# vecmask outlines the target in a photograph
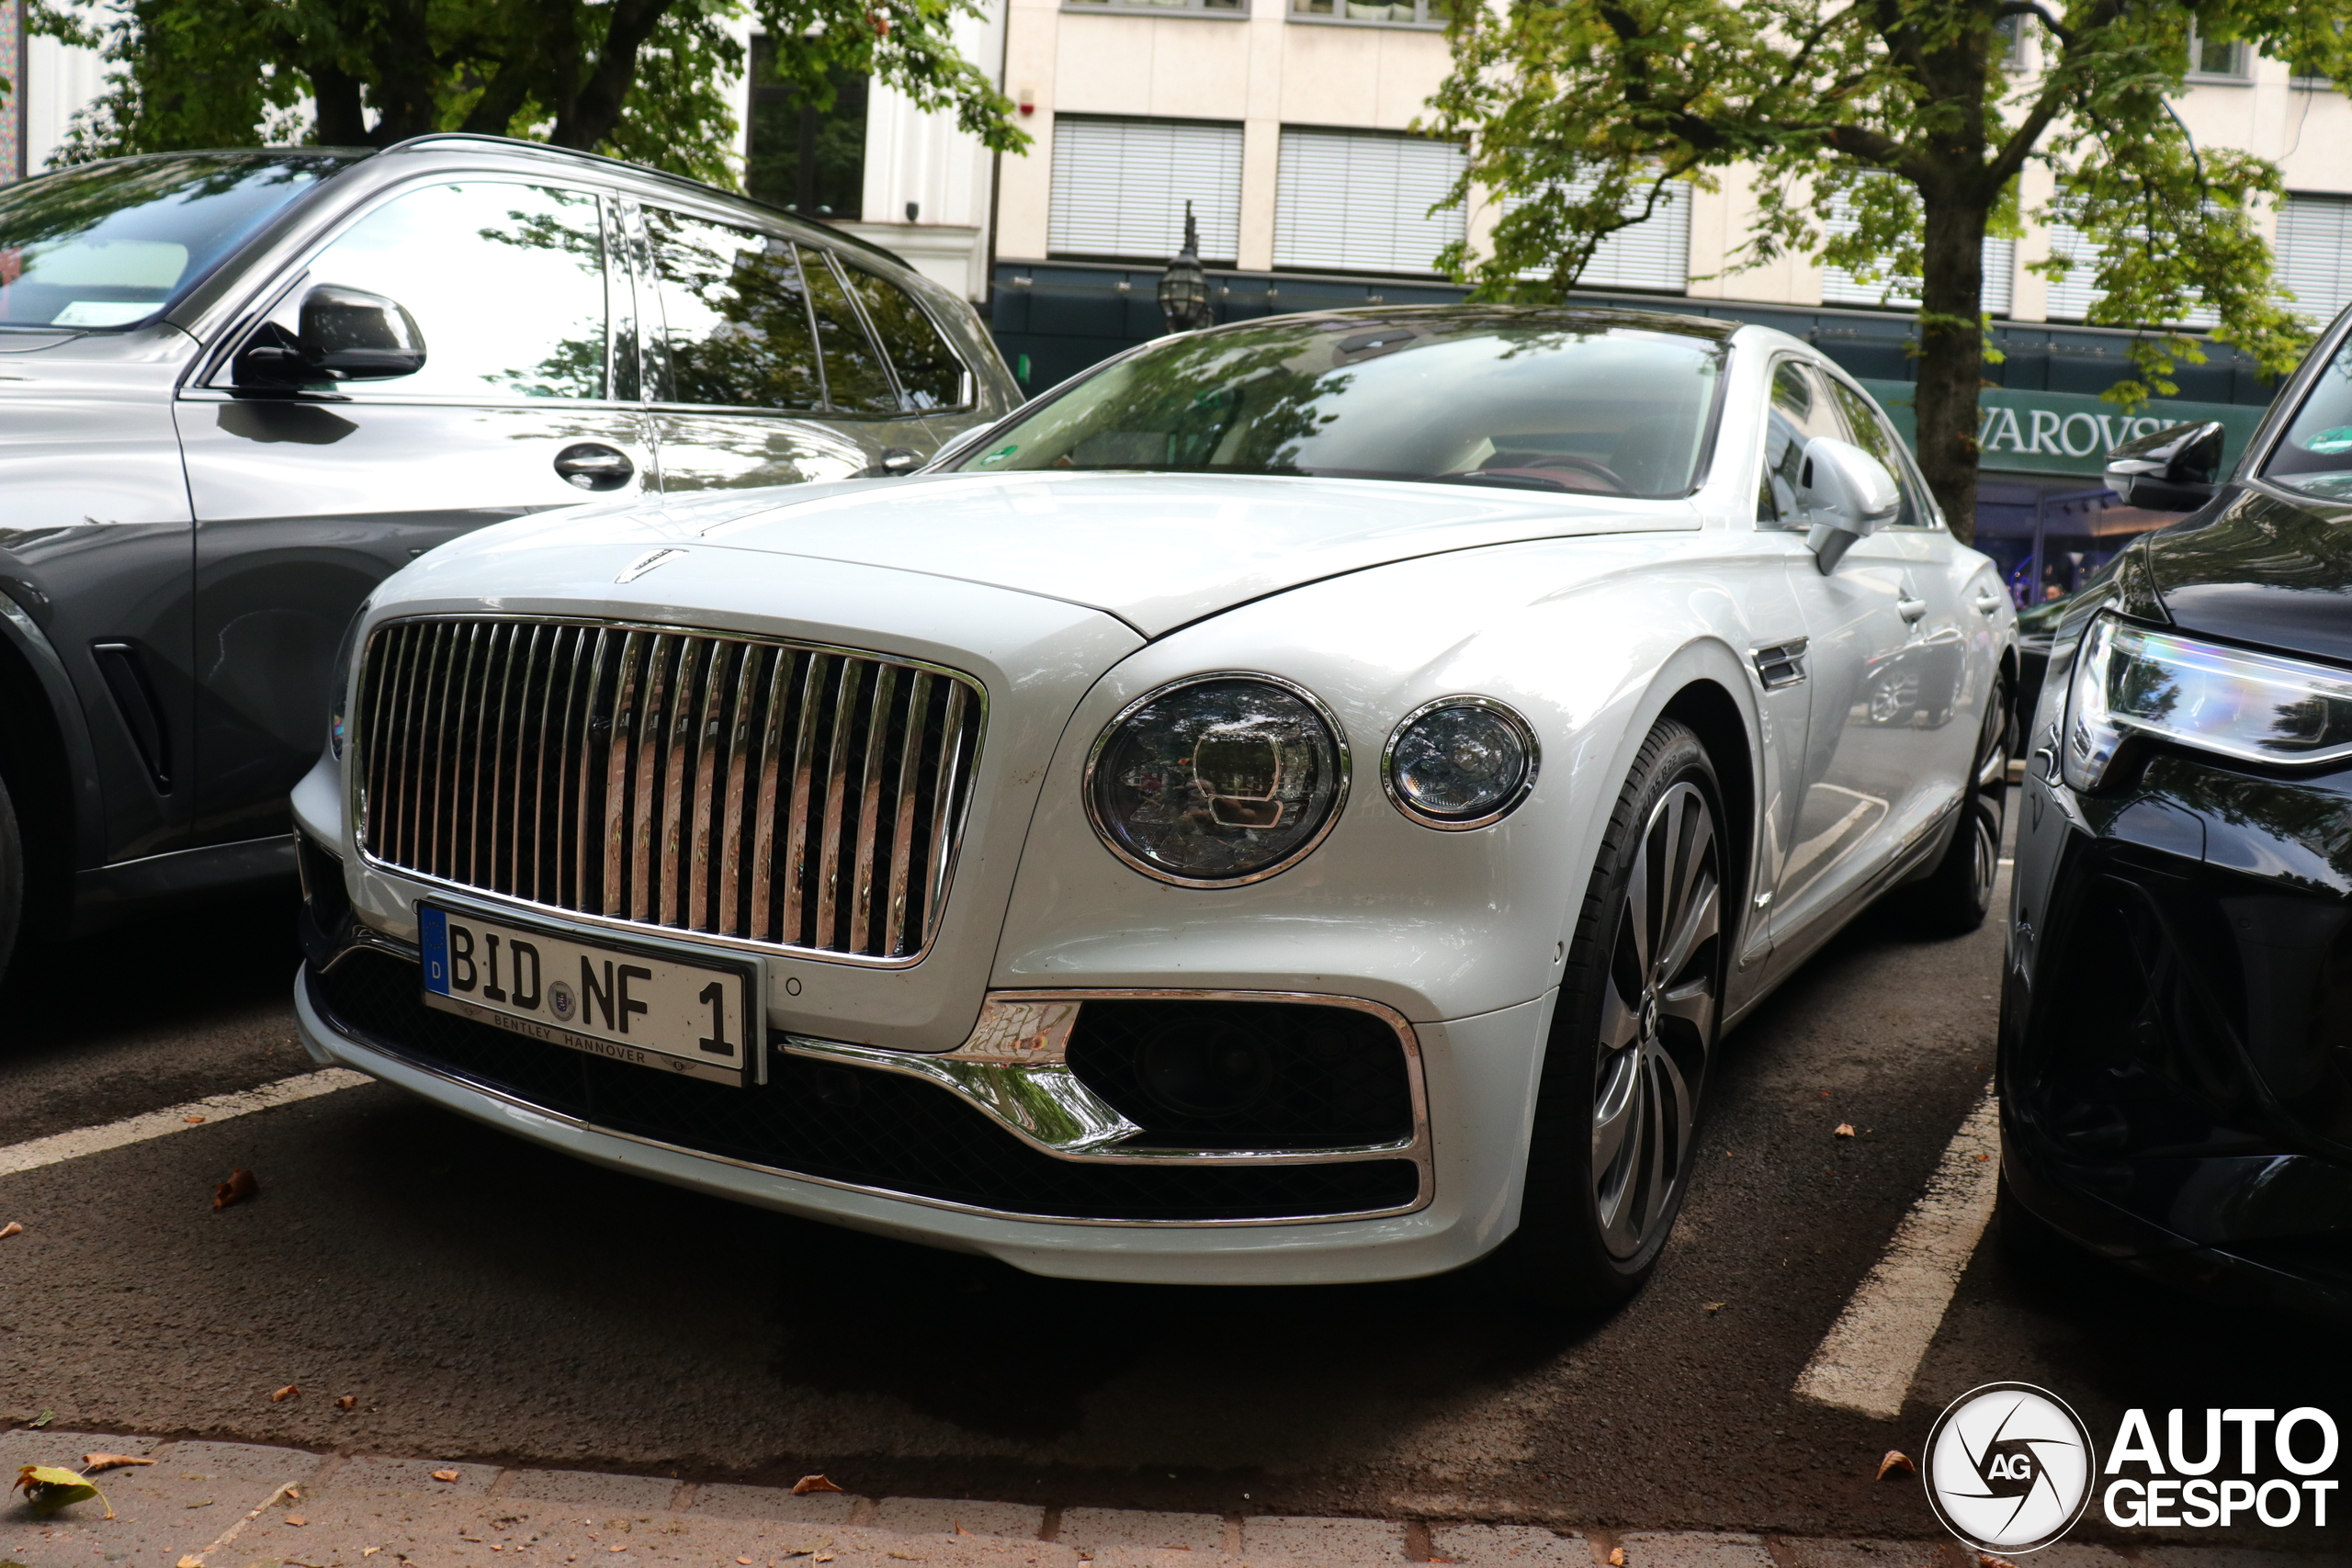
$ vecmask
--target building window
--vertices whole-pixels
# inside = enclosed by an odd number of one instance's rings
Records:
[[[1448,196],[1465,167],[1465,150],[1458,143],[1396,134],[1285,129],[1281,133],[1272,263],[1279,267],[1404,274],[1434,274],[1439,252],[1464,236],[1462,209],[1429,209]]]
[[[1642,290],[1681,294],[1687,288],[1690,186],[1678,179],[1665,186],[1650,217],[1604,237],[1577,280],[1578,288]],[[1570,199],[1588,197],[1598,182],[1588,177],[1569,186]],[[1636,191],[1626,210],[1638,212],[1648,200],[1646,190]],[[1531,278],[1549,276],[1549,268],[1531,268],[1521,276]],[[1524,198],[1510,197],[1504,203],[1506,214],[1521,207]]]
[[[1162,261],[1179,252],[1183,241],[1185,204],[1189,201],[1199,228],[1202,260],[1230,263],[1238,256],[1243,135],[1239,125],[1198,121],[1058,116],[1053,125],[1048,248],[1052,254]]]
[[[2335,195],[2289,194],[2280,206],[2275,248],[2277,282],[2295,296],[2290,308],[2324,325],[2352,302],[2352,197]]]
[[[2246,46],[2241,41],[2205,39],[2192,24],[2188,36],[2188,78],[2194,81],[2245,83],[2249,80]]]
[[[1401,26],[1442,27],[1450,18],[1449,0],[1382,0],[1378,3],[1365,3],[1362,0],[1290,0],[1290,15],[1295,19]]]
[[[1995,21],[1993,50],[2003,68],[2012,72],[2024,72],[2028,67],[2026,18],[2023,15],[2013,14],[1999,17]]]
[[[837,71],[831,74],[834,96],[831,107],[817,108],[791,84],[777,78],[772,38],[757,33],[751,39],[750,98],[746,146],[745,190],[757,200],[821,218],[857,220],[863,216],[864,164],[866,129],[867,79],[864,74]]]
[[[1864,282],[1844,266],[1825,265],[1821,275],[1824,304],[1917,310],[1923,302],[1915,291],[1917,279],[1894,279],[1883,275],[1874,281]],[[2015,267],[2015,241],[1988,235],[1982,243],[1982,310],[1996,316],[2007,315],[2012,308]],[[1853,234],[1860,225],[1849,204],[1834,199],[1823,221],[1828,236]],[[2086,276],[2080,268],[2069,276]]]
[[[1246,16],[1248,8],[1245,0],[1062,0],[1066,10],[1155,14],[1176,13],[1207,14],[1238,17]]]

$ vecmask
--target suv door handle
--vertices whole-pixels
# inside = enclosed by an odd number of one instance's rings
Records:
[[[581,443],[566,447],[557,455],[552,465],[557,474],[580,489],[594,491],[609,491],[624,485],[636,473],[632,461],[621,451],[598,443]]]
[[[1897,613],[1906,624],[1916,624],[1925,617],[1928,609],[1928,603],[1923,598],[1899,596],[1896,603]]]
[[[1996,614],[2004,602],[2004,596],[1991,590],[1982,590],[1974,599],[1974,606],[1980,613],[1989,616]]]

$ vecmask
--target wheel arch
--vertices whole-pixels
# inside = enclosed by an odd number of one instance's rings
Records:
[[[1713,762],[1724,798],[1721,802],[1730,852],[1724,856],[1726,900],[1737,913],[1732,938],[1735,946],[1744,931],[1757,820],[1757,787],[1753,736],[1747,715],[1724,686],[1713,678],[1693,679],[1675,692],[1660,711],[1659,718],[1678,720],[1695,732]]]
[[[25,915],[28,930],[40,921],[62,922],[70,911],[75,866],[92,858],[90,846],[100,825],[95,818],[96,768],[85,733],[81,729],[69,677],[45,635],[15,601],[0,593],[0,778],[5,778],[15,807],[26,864]]]

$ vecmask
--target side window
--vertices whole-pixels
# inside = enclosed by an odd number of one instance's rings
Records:
[[[660,294],[659,327],[664,352],[652,355],[651,398],[657,401],[787,410],[816,410],[824,406],[824,390],[799,255],[788,241],[649,207],[644,210]]]
[[[1816,436],[1849,437],[1820,378],[1800,361],[1783,358],[1773,366],[1762,479],[1758,502],[1758,522],[1777,526],[1793,513],[1804,443]]]
[[[290,330],[298,325],[300,298],[311,286],[338,285],[387,296],[407,308],[425,341],[426,364],[412,376],[368,381],[353,389],[362,396],[404,393],[504,401],[518,399],[601,399],[606,395],[608,303],[599,198],[586,192],[485,180],[425,186],[396,196],[327,244],[309,264],[307,282],[278,307],[271,318]]]
[[[896,413],[902,406],[886,362],[866,332],[844,286],[823,253],[812,247],[803,252],[809,295],[818,327],[831,407],[842,412],[858,413]]]
[[[1917,478],[1901,441],[1881,412],[1866,399],[1842,382],[1834,379],[1829,383],[1853,434],[1851,439],[1880,460],[1896,479],[1904,502],[1902,513],[1893,526],[1916,528],[1930,525],[1931,512],[1923,505]]]
[[[841,267],[896,371],[909,411],[922,412],[958,407],[969,400],[963,366],[936,326],[913,297],[900,287],[844,259]]]

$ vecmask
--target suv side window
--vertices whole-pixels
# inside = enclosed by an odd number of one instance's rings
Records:
[[[830,403],[842,412],[885,414],[899,412],[902,405],[887,363],[868,334],[847,289],[824,253],[813,247],[803,250],[804,268],[822,347]]]
[[[412,376],[368,381],[345,389],[363,399],[395,393],[473,400],[597,400],[606,397],[608,348],[606,273],[599,198],[587,192],[486,179],[429,186],[403,192],[368,213],[322,249],[310,262],[306,281],[276,308],[270,319],[291,330],[298,325],[300,299],[311,286],[339,285],[390,297],[411,312],[425,343],[426,364]]]
[[[1759,486],[1757,517],[1759,524],[1779,527],[1792,513],[1805,442],[1818,435],[1850,438],[1818,374],[1794,358],[1781,358],[1772,367],[1763,475]]]
[[[789,241],[648,206],[644,210],[660,295],[660,312],[649,310],[649,332],[658,331],[667,352],[652,355],[652,401],[803,411],[822,409],[825,394],[800,254]]]
[[[1895,479],[1903,496],[1903,512],[1891,526],[1916,528],[1932,526],[1933,512],[1924,505],[1918,479],[1898,435],[1869,400],[1840,381],[1831,378],[1829,384],[1852,432],[1851,439],[1884,465]]]
[[[838,258],[842,274],[862,307],[879,344],[894,367],[909,412],[933,412],[959,407],[970,401],[966,368],[939,330],[916,299],[901,287],[843,258]]]

